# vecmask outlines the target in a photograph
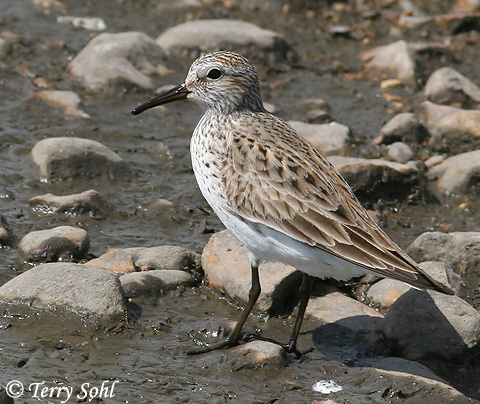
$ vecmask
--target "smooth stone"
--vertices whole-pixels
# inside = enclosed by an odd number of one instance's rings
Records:
[[[435,156],[430,156],[424,163],[427,168],[429,169],[441,163],[446,159],[446,155],[433,155]]]
[[[432,16],[410,16],[401,14],[396,22],[400,27],[410,29],[421,29],[419,28],[427,29],[429,28],[436,29],[443,34],[458,34],[464,32],[468,32],[472,30],[478,30],[480,27],[480,14],[457,13],[455,14],[444,14]]]
[[[367,298],[372,301],[374,305],[384,308],[389,308],[400,296],[406,292],[411,289],[411,286],[403,282],[391,279],[381,279],[369,288],[367,294]]]
[[[310,111],[305,115],[306,119],[309,123],[320,124],[324,124],[332,122],[333,120],[330,114],[326,111],[322,109],[315,109]]]
[[[458,274],[462,276],[471,273],[480,276],[480,232],[453,232],[449,233],[435,232],[425,232],[418,237],[408,248],[407,252],[412,258],[418,262],[423,261],[440,261],[447,264]]]
[[[57,196],[49,193],[31,198],[28,202],[32,209],[44,213],[65,213],[73,215],[88,214],[92,217],[98,219],[105,218],[110,210],[108,202],[95,190],[92,189],[81,193],[63,196]]]
[[[470,193],[479,194],[479,189],[480,179],[479,175],[480,171],[480,150],[477,150],[469,152],[463,153],[447,158],[441,163],[432,167],[427,173],[429,180],[435,180],[438,188],[450,193],[461,194]]]
[[[119,277],[125,296],[128,298],[136,298],[142,296],[157,296],[162,294],[169,290],[172,290],[182,285],[187,286],[194,285],[196,282],[192,275],[182,270],[148,270],[148,271],[128,273]]]
[[[460,291],[465,285],[460,275],[454,272],[451,266],[444,262],[436,261],[426,261],[419,263],[420,268],[426,272],[433,279],[441,284],[446,285],[453,289],[457,295]]]
[[[454,4],[452,8],[452,11],[458,13],[474,13],[480,11],[480,0],[457,0]]]
[[[406,144],[402,142],[395,142],[388,146],[388,157],[394,161],[401,163],[405,163],[413,159],[413,152],[411,148]]]
[[[246,250],[230,232],[225,230],[211,236],[202,254],[202,266],[208,283],[211,288],[222,291],[232,298],[236,298],[244,303],[248,301],[248,295],[251,285],[251,268]],[[292,267],[281,263],[266,262],[259,265],[259,274],[262,291],[257,303],[259,309],[272,315],[288,313],[294,308],[298,301],[298,291],[303,278],[301,273]]]
[[[333,292],[324,296],[318,297],[314,297],[310,299],[306,310],[306,314],[318,320],[324,324],[329,324],[334,323],[357,333],[368,333],[377,331],[382,327],[383,315],[379,312],[358,301],[351,298],[339,292]]]
[[[226,19],[205,19],[185,22],[168,29],[156,39],[156,43],[162,48],[168,51],[178,50],[183,51],[208,52],[225,49],[237,52],[254,61],[260,59],[265,62],[276,63],[295,59],[294,52],[280,34],[270,30],[263,29],[254,24],[238,20]]]
[[[47,90],[43,90],[45,91],[40,91],[33,94],[33,97],[41,100],[48,105],[62,110],[63,114],[67,116],[85,118],[90,118],[90,114],[86,113],[80,109],[81,101],[79,96],[75,93],[71,91]]]
[[[67,9],[65,5],[61,2],[56,0],[33,0],[33,3],[35,6],[61,13],[62,14],[67,14]]]
[[[70,261],[81,259],[87,253],[90,244],[88,235],[86,231],[82,229],[70,226],[60,226],[55,228],[30,232],[22,238],[18,246],[20,252],[28,261],[33,262]]]
[[[289,124],[301,135],[321,151],[322,154],[328,155],[345,153],[351,141],[351,134],[350,130],[347,126],[334,122],[323,124],[313,124],[296,121],[288,121]]]
[[[317,98],[308,98],[310,99],[305,99],[299,102],[297,108],[300,112],[306,113],[313,110],[322,110],[328,112],[326,113],[330,113],[332,109],[330,105],[323,99]]]
[[[149,76],[155,74],[162,76],[170,72],[162,63],[165,58],[165,54],[152,38],[142,32],[123,32],[121,33],[103,33],[92,39],[89,43],[73,60],[69,65],[70,72],[74,77],[78,78],[83,85],[94,91],[99,91],[111,87],[118,83],[122,85],[128,84],[151,90],[154,86]]]
[[[51,181],[81,179],[86,180],[101,177],[119,179],[126,176],[130,172],[128,166],[120,156],[104,145],[96,141],[81,138],[71,137],[56,137],[40,140],[32,149],[31,156],[34,163],[39,167],[39,176]]]
[[[24,303],[34,308],[48,310],[52,308],[65,309],[87,317],[93,316],[115,320],[125,318],[126,312],[125,299],[117,276],[100,268],[71,263],[50,263],[37,266],[15,277],[0,287],[0,302]]]
[[[426,366],[414,361],[398,357],[384,357],[380,358],[373,358],[367,361],[367,365],[375,368],[381,371],[385,371],[400,374],[403,376],[420,376],[420,377],[443,383],[448,384],[444,379],[437,375]]]
[[[96,17],[84,17],[62,16],[57,17],[57,22],[63,24],[70,24],[76,27],[94,31],[104,31],[107,27],[103,19]]]
[[[474,110],[468,110],[435,104],[429,101],[425,101],[420,104],[416,112],[418,119],[431,135],[429,142],[429,146],[439,146],[448,147],[450,151],[459,145],[465,147],[466,144],[470,145],[473,140],[480,138],[480,111]]]
[[[427,138],[428,135],[425,129],[419,122],[414,113],[401,113],[395,116],[382,127],[379,133],[379,136],[372,141],[372,144],[378,145],[381,144],[391,144],[395,142],[400,141],[407,143],[420,143]]]
[[[284,369],[287,365],[287,358],[284,349],[277,344],[264,341],[253,341],[225,351],[226,352],[224,360],[232,370],[237,371],[263,368],[265,367],[277,369]]]
[[[480,313],[458,296],[450,296],[432,291],[423,291],[411,290],[400,297],[391,307],[385,316],[383,330],[387,338],[397,352],[403,357],[414,360],[429,357],[439,357],[451,360],[460,360],[462,355],[467,354],[471,349],[479,347],[480,339]]]
[[[431,74],[425,86],[423,93],[426,99],[435,103],[442,104],[459,104],[464,108],[475,108],[479,106],[480,102],[480,88],[465,76],[450,67],[442,67]]]
[[[15,237],[13,231],[9,225],[5,216],[1,215],[0,216],[0,247],[15,247],[16,245]]]
[[[114,272],[148,271],[155,270],[179,270],[191,272],[195,277],[199,277],[201,273],[201,259],[200,255],[183,247],[166,245],[168,246],[142,247],[138,247],[123,249],[112,249],[98,258],[89,261],[85,265],[92,265],[104,268]]]
[[[415,52],[406,41],[401,40],[390,44],[381,46],[362,53],[361,57],[368,68],[378,69],[382,71],[393,72],[402,83],[411,85],[416,83],[416,73],[417,57]]]
[[[408,165],[390,161],[377,159],[368,159],[349,157],[335,156],[331,156],[326,159],[332,163],[349,184],[352,188],[354,192],[361,201],[376,201],[379,199],[402,199],[414,194],[420,192],[421,176],[420,171],[416,168]]]

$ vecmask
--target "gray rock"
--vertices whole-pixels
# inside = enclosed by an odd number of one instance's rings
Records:
[[[362,53],[362,59],[368,68],[378,69],[382,71],[393,72],[397,78],[405,84],[415,84],[416,80],[417,60],[416,53],[405,40],[401,40],[390,44],[378,47]]]
[[[463,277],[471,274],[476,280],[480,274],[480,232],[454,232],[450,233],[432,232],[426,232],[421,235],[409,246],[408,251],[409,255],[418,262],[423,261],[439,261],[444,262],[450,266],[455,272]]]
[[[152,38],[142,32],[125,32],[121,33],[103,33],[92,39],[89,43],[73,60],[69,66],[71,74],[79,79],[83,85],[94,91],[99,91],[119,83],[124,86],[126,83],[144,88],[154,88],[153,82],[149,76],[153,74],[164,75],[170,71],[161,63],[165,58],[164,53]]]
[[[224,19],[206,19],[202,20],[188,21],[170,28],[158,37],[156,41],[159,46],[168,51],[178,50],[190,53],[193,51],[197,53],[228,49],[242,54],[254,62],[260,58],[263,62],[276,63],[294,59],[294,53],[285,40],[276,32],[263,29],[251,23],[238,20]]]
[[[458,152],[458,148],[467,144],[469,148],[472,140],[480,138],[480,111],[463,109],[440,105],[426,101],[420,104],[416,112],[419,120],[423,126],[427,129],[431,136],[429,142],[429,146],[446,147],[451,154],[454,150]]]
[[[370,287],[367,293],[367,298],[376,306],[385,308],[389,308],[400,296],[412,288],[403,282],[391,279],[382,279]]]
[[[348,157],[331,156],[326,159],[335,166],[350,185],[357,196],[363,202],[372,201],[376,202],[379,198],[386,199],[403,199],[422,192],[421,185],[421,172],[416,168],[408,165],[377,159],[368,159]]]
[[[146,248],[141,247],[122,249],[112,249],[98,258],[89,261],[86,265],[92,265],[101,267],[116,272],[150,271],[153,270],[178,270],[191,272],[196,277],[201,276],[201,258],[199,254],[185,248],[176,246],[158,246]]]
[[[34,93],[33,97],[41,100],[48,105],[56,108],[61,110],[67,116],[77,117],[84,118],[90,118],[90,116],[86,113],[80,109],[81,100],[79,96],[75,93],[71,91],[45,90]]]
[[[449,296],[436,292],[411,290],[400,297],[391,307],[384,318],[384,332],[389,341],[401,356],[412,360],[428,357],[441,357],[451,360],[458,359],[472,349],[479,347],[480,339],[480,313],[463,300],[456,296]]]
[[[459,104],[464,108],[476,108],[480,103],[480,88],[467,78],[451,67],[444,67],[435,71],[429,78],[426,84],[423,92],[426,99],[433,102],[441,104]]]
[[[235,371],[262,368],[266,367],[276,369],[284,369],[287,365],[287,359],[284,349],[279,345],[263,341],[253,341],[228,350],[226,352],[224,362]]]
[[[438,188],[450,193],[462,194],[471,192],[475,194],[480,194],[480,150],[476,150],[469,152],[463,153],[447,158],[441,163],[432,167],[428,172],[428,178],[431,180],[437,180],[437,184]]]
[[[13,231],[9,225],[6,219],[3,215],[0,215],[0,247],[14,247],[16,246],[15,237],[13,233]]]
[[[429,369],[429,368],[417,362],[399,357],[384,357],[382,358],[375,358],[367,362],[367,365],[378,369],[381,371],[385,371],[402,375],[403,376],[410,376],[415,375],[424,378],[443,383],[447,385],[448,383]]]
[[[411,148],[406,144],[402,142],[395,142],[388,146],[388,157],[393,160],[400,163],[405,163],[409,161],[413,158],[413,152]]]
[[[119,278],[122,287],[127,298],[136,298],[142,296],[157,296],[162,294],[169,290],[173,290],[179,286],[189,286],[195,284],[195,280],[192,275],[182,270],[151,270],[147,271],[128,273]]]
[[[57,22],[63,24],[70,24],[75,27],[82,28],[89,30],[98,31],[102,31],[107,28],[104,20],[98,17],[84,17],[62,16],[57,17]]]
[[[121,157],[102,144],[93,140],[71,137],[59,137],[57,138],[49,138],[39,141],[33,148],[31,154],[32,159],[39,169],[39,175],[43,178],[52,181],[58,180],[89,179],[104,177],[117,179],[123,177],[129,173],[128,167]]]
[[[36,309],[50,310],[51,308],[68,310],[87,317],[97,317],[115,320],[123,319],[126,314],[125,300],[117,277],[113,274],[100,268],[71,263],[51,263],[37,266],[15,277],[0,287],[0,301],[10,303],[24,303]]]
[[[248,295],[251,284],[251,271],[248,256],[245,248],[226,230],[212,235],[202,254],[202,266],[210,287],[224,292],[229,296],[244,302],[248,301]],[[293,267],[279,263],[266,262],[259,265],[259,274],[262,291],[257,303],[259,309],[273,315],[291,312],[297,302],[298,292],[302,279],[302,274]]]
[[[427,273],[435,280],[441,284],[447,285],[451,288],[458,294],[460,290],[465,286],[461,277],[461,276],[454,272],[450,265],[443,262],[435,261],[424,261],[419,264],[420,268],[424,270]]]
[[[83,214],[87,214],[94,218],[99,219],[106,217],[110,209],[108,204],[96,190],[91,189],[82,193],[64,196],[58,196],[51,194],[40,195],[30,199],[28,202],[34,211],[38,211],[44,213],[65,213],[73,215]]]
[[[480,28],[480,15],[476,14],[444,14],[432,16],[414,16],[401,14],[398,19],[397,23],[400,27],[410,29],[420,29],[420,28],[436,30],[444,34],[448,33],[453,34],[457,34],[463,32],[468,32],[472,30]]]
[[[14,399],[10,396],[11,392],[7,392],[4,386],[2,385],[0,385],[0,404],[15,404],[14,401]]]
[[[82,229],[69,226],[60,226],[55,228],[47,230],[34,231],[29,233],[23,237],[18,246],[21,253],[28,261],[35,262],[70,261],[81,259],[87,253],[89,246],[89,240],[87,232]]]
[[[312,124],[296,121],[287,122],[305,138],[322,152],[322,154],[328,155],[335,154],[342,154],[346,152],[351,140],[351,135],[350,130],[347,126],[334,122],[323,124]]]
[[[399,141],[407,143],[420,143],[427,138],[427,133],[424,127],[419,122],[413,113],[400,113],[387,122],[381,129],[378,137],[371,142],[376,145],[383,144],[390,144]]]
[[[368,333],[377,331],[382,328],[383,315],[379,312],[358,301],[351,298],[339,292],[333,292],[324,296],[311,298],[306,309],[306,314],[318,320],[324,324],[329,324],[334,323],[357,333]]]

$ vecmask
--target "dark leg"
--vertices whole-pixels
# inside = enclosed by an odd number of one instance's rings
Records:
[[[302,353],[296,348],[296,344],[303,320],[305,312],[311,293],[311,288],[310,275],[303,273],[303,281],[299,290],[300,300],[299,307],[296,320],[294,326],[294,328],[289,341],[287,344],[280,343],[272,339],[258,335],[253,334],[249,334],[243,339],[256,340],[260,340],[269,342],[274,343],[283,347],[287,353],[293,353],[299,358],[305,353],[310,352],[312,349]]]
[[[303,281],[299,290],[300,300],[297,316],[292,334],[290,338],[289,342],[285,348],[287,352],[298,352],[296,348],[296,344],[303,320],[305,312],[311,293],[311,285],[310,276],[304,272],[303,277]]]
[[[214,344],[209,344],[205,346],[187,351],[188,355],[203,353],[227,347],[230,347],[238,344],[243,326],[259,296],[261,291],[258,270],[258,263],[251,264],[252,278],[252,283],[247,304],[243,310],[241,315],[234,328],[227,337],[227,338]]]

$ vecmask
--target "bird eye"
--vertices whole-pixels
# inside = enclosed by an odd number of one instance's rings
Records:
[[[220,78],[222,76],[222,72],[218,69],[214,68],[210,70],[207,75],[207,78],[215,80]]]

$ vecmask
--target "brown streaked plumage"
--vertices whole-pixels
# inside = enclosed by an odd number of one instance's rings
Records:
[[[147,102],[134,110],[135,115],[151,107],[184,98],[192,99],[203,106],[204,113],[195,129],[191,142],[192,165],[201,191],[223,223],[247,248],[252,266],[252,288],[248,302],[237,325],[225,341],[198,349],[196,353],[236,344],[240,337],[242,327],[260,292],[258,277],[258,263],[263,260],[279,261],[292,265],[305,273],[299,312],[290,342],[284,345],[288,351],[297,353],[296,342],[310,291],[309,276],[330,277],[341,280],[369,273],[401,280],[417,288],[430,289],[452,294],[449,288],[434,281],[384,233],[358,201],[349,186],[334,167],[309,143],[283,120],[269,113],[263,107],[256,70],[243,56],[230,52],[215,52],[199,58],[192,64],[184,84]]]

